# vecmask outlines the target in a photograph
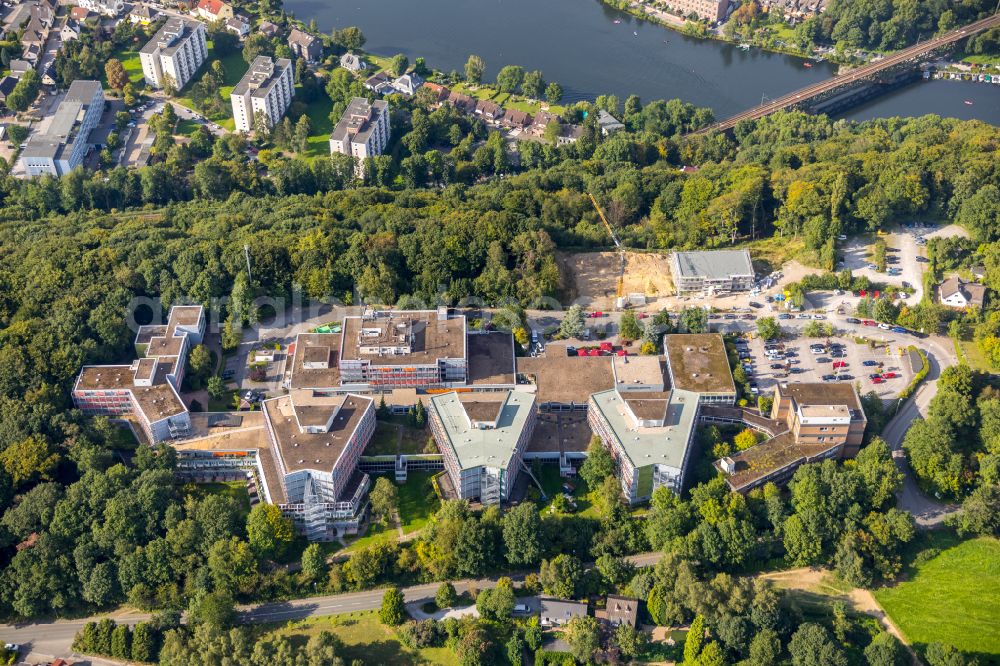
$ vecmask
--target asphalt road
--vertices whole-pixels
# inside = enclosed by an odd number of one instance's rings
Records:
[[[124,611],[70,620],[0,625],[0,640],[21,644],[25,650],[30,651],[30,659],[44,660],[59,657],[69,658],[76,657],[71,648],[75,635],[88,622],[110,617],[120,623],[133,624],[150,619],[150,614],[130,611]],[[380,607],[383,590],[371,590],[362,592],[339,594],[244,606],[239,607],[241,623],[248,624],[282,623],[291,620],[376,609]],[[433,598],[440,583],[430,583],[403,588],[404,598],[409,603]],[[473,588],[479,590],[495,587],[496,578],[454,581],[457,592],[461,593]],[[638,567],[653,566],[659,559],[662,553],[655,552],[631,556],[626,558]],[[523,581],[523,575],[511,577],[516,581]],[[95,659],[94,664],[111,663]]]

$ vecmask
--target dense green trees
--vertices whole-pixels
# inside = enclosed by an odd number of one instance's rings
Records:
[[[921,484],[926,490],[939,496],[960,497],[979,484],[993,484],[997,482],[996,473],[1000,452],[1000,397],[992,387],[983,388],[983,378],[964,364],[943,370],[938,383],[938,392],[931,401],[926,420],[915,422],[907,433],[903,443],[911,464]]]
[[[888,50],[896,50],[933,36],[940,31],[945,31],[988,15],[995,5],[987,0],[969,0],[958,3],[947,3],[925,0],[910,2],[895,0],[886,2],[834,0],[819,17],[809,19],[796,30],[798,35],[834,44],[841,48],[858,48]]]

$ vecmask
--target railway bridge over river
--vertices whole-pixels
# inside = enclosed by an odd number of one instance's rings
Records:
[[[776,99],[752,108],[696,131],[692,135],[705,134],[712,131],[730,131],[741,121],[758,119],[775,112],[795,108],[826,111],[818,106],[847,94],[848,89],[866,84],[879,84],[891,86],[912,74],[917,64],[931,52],[944,48],[996,26],[1000,25],[1000,12],[993,15],[891,54],[879,60],[818,83],[800,89]]]

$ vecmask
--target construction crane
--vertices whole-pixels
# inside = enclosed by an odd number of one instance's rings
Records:
[[[615,246],[619,250],[620,268],[616,289],[616,298],[620,300],[623,296],[623,284],[626,261],[624,250],[617,236],[605,216],[595,197],[590,193],[588,193],[594,207],[607,230]]]

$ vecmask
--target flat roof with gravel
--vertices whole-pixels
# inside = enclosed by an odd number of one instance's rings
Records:
[[[736,389],[729,363],[724,341],[721,335],[716,333],[704,334],[677,334],[665,336],[664,343],[671,385],[679,389],[701,393],[735,393]]]

